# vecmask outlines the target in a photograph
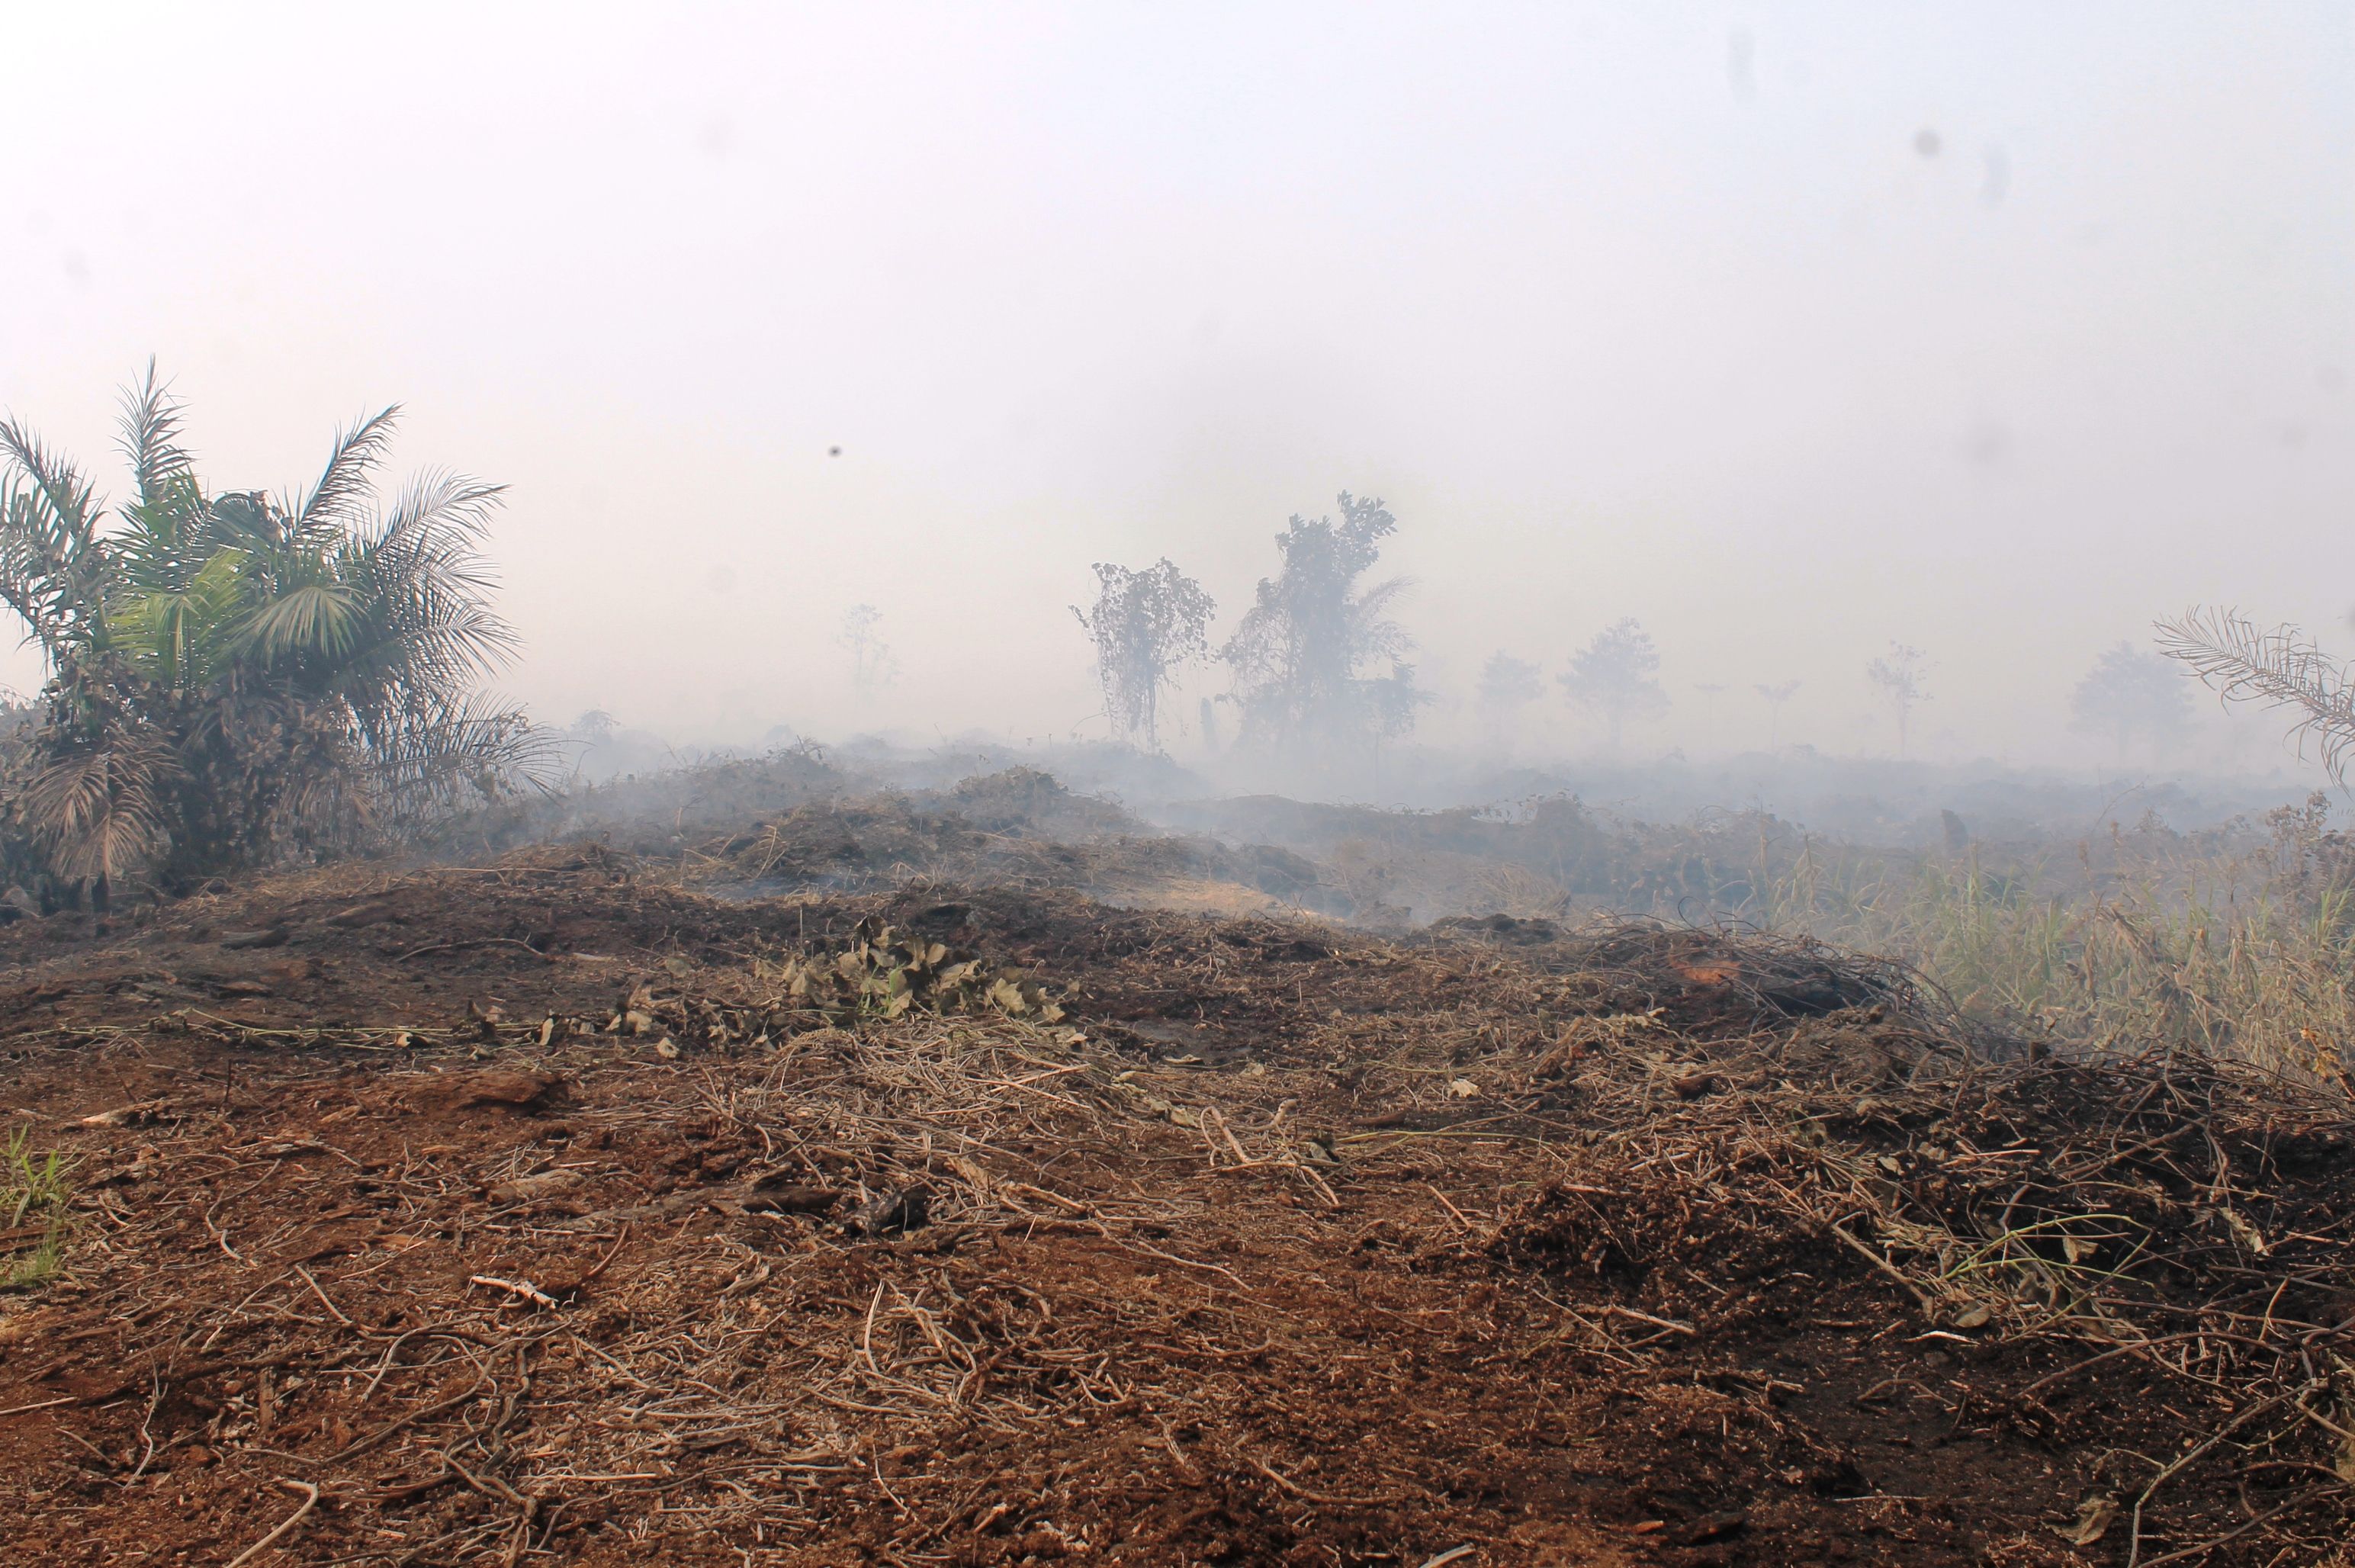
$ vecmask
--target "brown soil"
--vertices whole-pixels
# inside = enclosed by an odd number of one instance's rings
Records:
[[[1307,923],[1115,910],[1051,891],[913,889],[829,900],[715,900],[650,880],[605,852],[564,850],[428,873],[340,868],[189,901],[110,932],[70,915],[0,930],[0,1114],[77,1158],[73,1222],[59,1274],[0,1299],[0,1535],[10,1561],[190,1563],[1787,1564],[2321,1563],[2355,1520],[2355,1147],[2344,1099],[2184,1061],[1990,1060],[1892,970],[1789,945],[1635,925],[1566,933],[1538,922],[1467,922],[1397,942]],[[1066,1009],[827,1019],[788,988],[792,956],[841,951],[866,918],[1043,981]]]

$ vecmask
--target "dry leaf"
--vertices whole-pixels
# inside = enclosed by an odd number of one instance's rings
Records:
[[[2103,1538],[2117,1516],[2119,1510],[2116,1499],[2105,1494],[2097,1493],[2082,1499],[2074,1520],[2071,1525],[2048,1527],[2054,1533],[2071,1544],[2083,1547],[2096,1543]]]
[[[539,1200],[581,1184],[585,1179],[579,1171],[566,1168],[557,1169],[519,1178],[490,1187],[487,1193],[494,1200],[505,1202],[524,1202]]]
[[[1707,959],[1691,962],[1671,959],[1670,967],[1696,986],[1711,987],[1729,985],[1740,976],[1739,963],[1726,959]]]
[[[2253,1255],[2262,1257],[2269,1252],[2270,1244],[2261,1232],[2250,1221],[2235,1210],[2225,1208],[2220,1211],[2235,1240]]]

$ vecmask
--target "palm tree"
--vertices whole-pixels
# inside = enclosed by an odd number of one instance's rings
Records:
[[[399,416],[390,407],[338,435],[321,477],[299,496],[205,490],[181,442],[181,412],[150,364],[145,379],[124,393],[120,432],[134,496],[111,516],[82,473],[17,422],[0,420],[0,601],[25,621],[49,667],[36,723],[0,771],[8,823],[40,852],[54,876],[104,889],[127,874],[153,869],[167,886],[296,852],[317,852],[509,792],[538,778],[543,742],[520,714],[485,697],[479,684],[513,657],[515,635],[489,607],[490,581],[477,548],[501,490],[461,475],[434,472],[410,482],[385,505],[374,483]]]

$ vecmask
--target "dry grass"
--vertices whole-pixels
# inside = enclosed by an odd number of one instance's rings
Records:
[[[2254,823],[2187,835],[2153,821],[2076,837],[1907,852],[1828,840],[1762,815],[1719,816],[1676,827],[1557,811],[1496,819],[1405,816],[1338,844],[1330,863],[1362,908],[1379,903],[1431,916],[1492,913],[1559,920],[1582,910],[1631,912],[1803,936],[1907,963],[1981,1022],[2071,1049],[2131,1052],[2153,1046],[2200,1052],[2345,1085],[2355,1031],[2355,843],[2327,826],[2330,805],[2318,797]]]
[[[1969,1012],[2054,1041],[2103,1051],[2158,1046],[2237,1060],[2344,1086],[2350,1066],[2342,1043],[2355,1038],[2355,903],[2350,903],[2345,843],[2311,811],[2275,813],[2273,837],[2185,837],[2152,827],[2019,854],[1975,849],[1898,864],[1806,842],[1785,866],[1764,868],[1756,906],[1742,912],[1773,929],[1803,931],[1838,945],[1887,954],[1913,964]]]

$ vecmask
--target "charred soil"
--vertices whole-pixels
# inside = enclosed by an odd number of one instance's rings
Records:
[[[116,1563],[2283,1563],[2327,1562],[2355,1514],[2355,1146],[2346,1097],[2193,1059],[2026,1053],[1974,1037],[1897,968],[1735,933],[1488,919],[1391,939],[1312,923],[1119,910],[1048,889],[910,887],[836,897],[712,898],[591,848],[421,872],[336,868],[198,898],[112,927],[65,915],[0,930],[0,1111],[74,1164],[60,1264],[0,1300],[0,1531],[12,1559]]]

